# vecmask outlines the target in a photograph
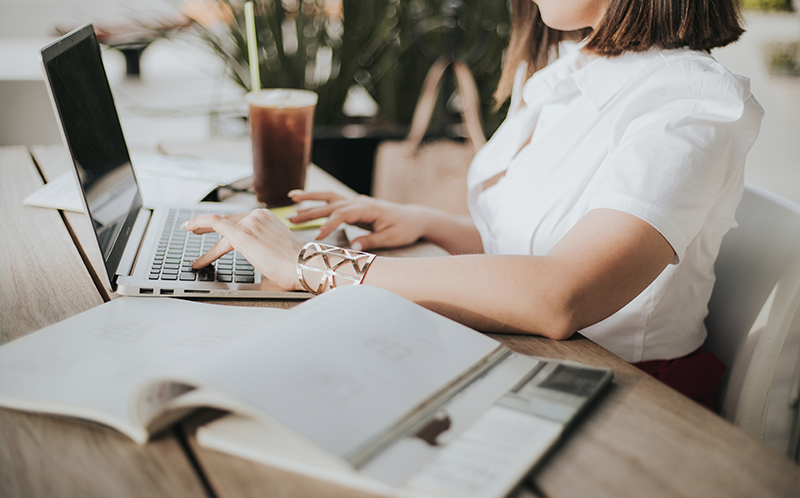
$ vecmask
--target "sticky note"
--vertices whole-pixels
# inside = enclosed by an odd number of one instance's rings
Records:
[[[285,206],[287,207],[271,208],[270,211],[275,215],[288,227],[292,230],[302,230],[320,228],[327,220],[327,218],[321,218],[297,224],[293,223],[288,220],[288,217],[296,215],[297,206]]]

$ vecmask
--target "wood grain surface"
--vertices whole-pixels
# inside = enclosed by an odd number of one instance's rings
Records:
[[[60,417],[33,414],[3,409],[0,413],[0,494],[4,497],[203,497],[208,494],[176,436],[170,433],[145,446],[139,446],[115,431],[96,425]],[[0,324],[3,344],[103,303],[101,296],[87,270],[57,210],[23,206],[22,199],[44,183],[27,149],[20,147],[0,148],[0,181],[2,204],[0,231],[2,275],[0,279]],[[3,356],[2,361],[12,360]]]
[[[25,147],[0,149],[0,184],[2,188],[2,216],[0,220],[0,245],[2,252],[0,282],[2,293],[0,312],[0,326],[3,343],[62,320],[98,305],[103,302],[61,218],[59,211],[22,205],[23,198],[44,184],[29,154]]]

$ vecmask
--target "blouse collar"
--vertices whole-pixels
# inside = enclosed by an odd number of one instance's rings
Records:
[[[523,87],[523,99],[528,106],[534,106],[559,93],[560,89],[574,82],[577,88],[598,111],[604,106],[649,65],[656,61],[661,64],[667,64],[666,60],[659,49],[652,49],[643,53],[628,52],[616,57],[599,56],[582,51],[586,41],[579,43],[562,43],[559,49],[561,57],[533,75]]]

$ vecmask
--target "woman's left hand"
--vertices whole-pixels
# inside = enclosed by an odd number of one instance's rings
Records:
[[[207,266],[220,257],[234,249],[238,251],[266,277],[286,290],[303,290],[297,276],[297,257],[303,245],[282,221],[266,209],[258,209],[248,213],[240,213],[223,217],[216,214],[201,215],[190,220],[183,228],[198,234],[217,232],[221,237],[211,249],[196,260],[192,265],[196,270]]]

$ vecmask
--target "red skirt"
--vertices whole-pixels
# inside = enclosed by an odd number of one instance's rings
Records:
[[[634,366],[716,413],[717,411],[714,399],[714,393],[721,377],[726,368],[713,352],[703,352],[701,348],[688,355],[670,360],[655,360],[633,363]]]

